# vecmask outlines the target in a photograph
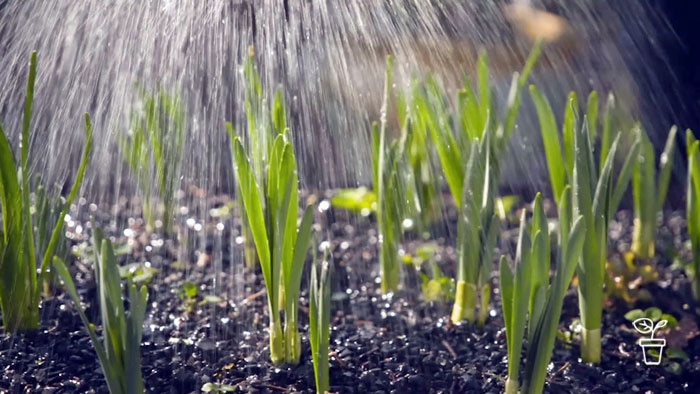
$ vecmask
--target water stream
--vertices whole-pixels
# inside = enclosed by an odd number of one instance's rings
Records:
[[[0,8],[0,61],[1,65],[0,118],[16,144],[20,127],[27,63],[31,49],[40,53],[33,124],[35,169],[54,181],[63,182],[76,167],[83,138],[82,114],[89,111],[95,124],[96,140],[93,164],[85,186],[92,201],[114,204],[119,196],[132,193],[133,186],[116,147],[116,135],[127,131],[131,108],[139,104],[135,86],[164,87],[180,94],[186,104],[186,141],[183,162],[183,187],[195,186],[211,192],[230,191],[232,182],[228,140],[223,123],[231,121],[243,130],[241,78],[239,67],[250,45],[254,45],[265,85],[272,88],[281,83],[285,88],[305,186],[314,190],[369,182],[368,124],[377,118],[386,53],[396,55],[398,68],[397,86],[404,86],[410,77],[435,70],[452,88],[473,66],[478,48],[486,48],[490,56],[497,92],[506,90],[512,72],[518,70],[532,42],[527,38],[528,21],[513,24],[504,10],[507,2],[457,1],[320,1],[244,0],[205,2],[172,0],[87,2],[61,1],[5,1]],[[669,124],[673,116],[664,116],[671,92],[653,96],[654,114],[644,113],[648,91],[658,91],[667,70],[647,70],[639,63],[664,49],[653,47],[662,34],[668,34],[655,9],[646,2],[585,0],[576,2],[548,1],[546,5],[568,21],[566,37],[550,47],[533,80],[559,102],[570,88],[587,93],[590,89],[615,90],[629,110],[660,124]],[[541,161],[541,155],[532,147],[537,137],[532,111],[524,110],[514,144],[515,162],[505,182],[536,183],[537,177],[519,172],[521,161]]]

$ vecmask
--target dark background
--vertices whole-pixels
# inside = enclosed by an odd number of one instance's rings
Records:
[[[677,94],[669,94],[668,98],[674,120],[682,129],[692,128],[696,135],[700,135],[700,1],[694,0],[653,0],[651,9],[658,9],[666,19],[667,27],[661,26],[662,32],[656,51],[657,55],[650,60],[655,63],[652,69],[660,75],[662,83]],[[662,72],[666,61],[674,73],[668,73]],[[668,56],[666,60],[657,54],[659,49]],[[647,110],[654,111],[653,99],[651,105],[647,105]],[[651,98],[660,93],[648,92]]]

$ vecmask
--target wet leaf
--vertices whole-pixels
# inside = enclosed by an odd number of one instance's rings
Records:
[[[186,297],[190,299],[197,297],[198,291],[197,285],[193,282],[189,281],[185,281],[183,284],[183,291]]]
[[[681,349],[673,347],[669,347],[666,353],[666,357],[670,359],[677,359],[681,360],[688,361],[689,359],[688,355]]]
[[[654,322],[659,321],[661,318],[663,313],[662,312],[659,308],[653,307],[649,307],[651,308],[646,309],[645,314],[646,317],[650,319]]]
[[[640,309],[635,309],[628,312],[624,315],[625,319],[631,322],[633,322],[638,319],[642,318],[646,317],[645,316],[644,312]]]

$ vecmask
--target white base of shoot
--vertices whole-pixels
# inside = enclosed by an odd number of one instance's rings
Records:
[[[584,362],[591,363],[600,363],[601,359],[601,329],[586,329],[584,326],[582,333],[581,352],[581,356]]]

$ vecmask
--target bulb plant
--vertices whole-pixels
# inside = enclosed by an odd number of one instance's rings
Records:
[[[424,84],[417,84],[412,93],[409,116],[417,129],[426,130],[437,152],[443,173],[458,210],[458,232],[457,236],[458,264],[455,301],[451,317],[452,322],[468,321],[483,324],[487,316],[490,299],[490,276],[493,252],[500,224],[495,213],[494,202],[500,178],[499,158],[505,155],[508,143],[515,125],[521,99],[521,92],[541,52],[541,47],[538,42],[533,49],[520,75],[514,74],[503,118],[498,120],[496,103],[492,98],[487,57],[483,52],[478,59],[476,87],[467,81],[458,93],[456,114],[451,114],[445,101],[446,94],[440,83],[433,78],[429,78]]]
[[[693,135],[692,130],[687,130],[686,134],[686,138],[688,161],[687,196],[687,208],[686,210],[688,231],[690,240],[694,272],[693,289],[696,300],[700,300],[700,142]]]
[[[35,181],[34,204],[33,204],[36,252],[42,256],[49,248],[55,226],[59,221],[59,217],[62,222],[66,216],[62,214],[65,204],[62,198],[58,196],[52,196],[42,182],[41,177],[35,177]],[[52,254],[66,260],[70,252],[70,247],[68,239],[59,235],[53,246],[53,250]],[[46,276],[43,281],[44,295],[49,297],[54,283],[54,277],[53,272],[49,269]]]
[[[110,394],[145,393],[141,369],[141,353],[140,349],[145,315],[147,306],[148,294],[146,286],[137,287],[129,276],[127,286],[129,305],[128,312],[123,300],[123,291],[121,285],[121,278],[112,243],[107,239],[99,228],[94,228],[93,239],[95,255],[95,266],[103,339],[99,340],[94,324],[89,321],[81,305],[81,301],[70,273],[62,260],[56,256],[53,261],[53,266],[64,287],[74,304],[95,348]]]
[[[551,256],[552,251],[548,226],[543,207],[541,194],[537,194],[533,204],[533,221],[528,225],[524,211],[521,217],[520,229],[514,266],[510,267],[505,256],[502,256],[500,266],[500,279],[508,352],[508,374],[505,390],[506,394],[529,393],[541,393],[544,387],[547,369],[551,358],[565,295],[576,269],[585,239],[585,224],[582,215],[573,216],[570,187],[566,185],[560,197],[559,214],[560,225],[554,252],[556,272],[550,282]],[[519,386],[519,374],[522,344],[527,323],[527,347],[524,378],[524,384]]]
[[[618,133],[613,139],[610,127],[611,110],[606,113],[599,166],[594,159],[593,142],[596,137],[596,129],[598,105],[597,93],[590,93],[587,108],[587,116],[581,127],[577,127],[577,101],[574,92],[569,95],[562,131],[564,144],[561,145],[553,111],[546,97],[535,87],[531,85],[530,90],[538,113],[552,187],[555,196],[568,185],[572,185],[574,214],[583,216],[587,230],[584,245],[577,272],[579,283],[579,306],[583,328],[581,348],[583,361],[600,363],[601,347],[601,332],[605,269],[607,258],[607,245],[608,225],[628,186],[639,150],[640,128],[633,130],[634,140],[624,156],[617,178],[613,178],[613,170],[622,135]],[[555,198],[558,206],[564,202]]]
[[[178,97],[161,88],[155,94],[139,87],[142,106],[132,111],[130,127],[127,132],[119,136],[119,143],[122,157],[135,177],[143,199],[142,209],[147,231],[156,231],[156,221],[160,219],[163,233],[168,234],[172,232],[177,190],[179,186],[181,167],[181,161],[185,135],[185,112],[183,104]],[[159,215],[156,197],[161,200],[162,208]]]
[[[409,108],[410,98],[398,91],[397,98],[397,113],[398,123],[401,127],[401,133],[399,143],[403,144],[402,148],[405,163],[401,171],[404,175],[404,192],[406,199],[406,216],[410,216],[416,229],[423,238],[430,237],[427,232],[430,225],[440,217],[441,201],[438,197],[440,190],[436,175],[437,164],[434,152],[430,148],[428,130],[423,127],[418,127],[411,121]]]
[[[309,333],[312,355],[316,388],[316,392],[320,394],[328,392],[330,388],[329,377],[329,357],[331,297],[330,286],[330,270],[328,256],[328,249],[325,249],[323,260],[319,266],[313,265],[311,273],[309,296]]]
[[[42,229],[52,228],[50,238],[44,243],[44,234],[35,236],[32,218],[32,205],[29,169],[29,155],[30,134],[34,89],[37,63],[37,53],[33,52],[30,59],[23,125],[20,135],[20,162],[16,164],[15,156],[4,129],[0,126],[0,206],[2,217],[2,228],[0,234],[0,308],[2,312],[4,330],[9,333],[14,333],[20,330],[34,330],[39,328],[39,307],[42,287],[38,284],[48,282],[51,261],[56,247],[63,233],[64,219],[81,186],[92,149],[92,127],[89,115],[85,114],[85,126],[86,142],[74,183],[60,212],[51,224],[47,222],[50,218],[42,216],[37,217],[37,221],[43,222]],[[35,240],[38,236],[42,242],[38,246],[43,254],[38,272]],[[47,215],[45,211],[38,215]]]
[[[407,184],[405,175],[410,169],[406,167],[405,154],[407,135],[407,130],[404,126],[401,137],[390,144],[387,143],[387,109],[391,88],[393,58],[389,57],[387,61],[387,67],[381,120],[380,124],[373,123],[372,135],[373,180],[376,196],[376,209],[377,225],[380,236],[380,244],[381,289],[384,294],[398,290],[401,278],[401,266],[399,254],[399,245],[402,233],[402,222],[407,213]]]
[[[266,285],[270,318],[269,326],[271,359],[273,363],[298,363],[302,351],[297,324],[299,291],[303,266],[310,243],[313,211],[310,205],[306,207],[301,223],[297,226],[299,198],[298,193],[298,180],[295,154],[286,125],[286,113],[281,91],[278,91],[272,104],[273,121],[263,133],[264,139],[252,139],[253,143],[249,154],[230,123],[226,125],[232,142],[233,159],[240,200],[245,211],[245,225],[249,226]],[[284,310],[284,328],[280,311]]]
[[[278,123],[282,129],[286,126],[284,108],[278,105],[274,106],[269,112],[266,106],[261,79],[256,67],[254,49],[251,45],[242,68],[244,80],[245,103],[247,134],[240,136],[245,146],[251,154],[251,165],[257,181],[262,182],[264,175],[264,159],[265,147],[275,136],[270,134],[273,122]],[[254,269],[258,264],[258,258],[252,232],[248,222],[246,209],[240,209],[241,224],[241,233],[244,243],[244,255],[246,266],[250,269]],[[236,190],[236,195],[241,196],[240,190]],[[274,104],[281,104],[282,100],[277,100]],[[243,205],[239,198],[239,206]]]
[[[632,180],[634,205],[634,229],[631,250],[637,257],[647,260],[653,258],[655,254],[655,244],[658,216],[663,207],[671,177],[671,172],[675,151],[677,129],[674,125],[669,131],[665,146],[658,163],[658,174],[653,145],[645,132],[641,132],[640,153],[634,168]]]

